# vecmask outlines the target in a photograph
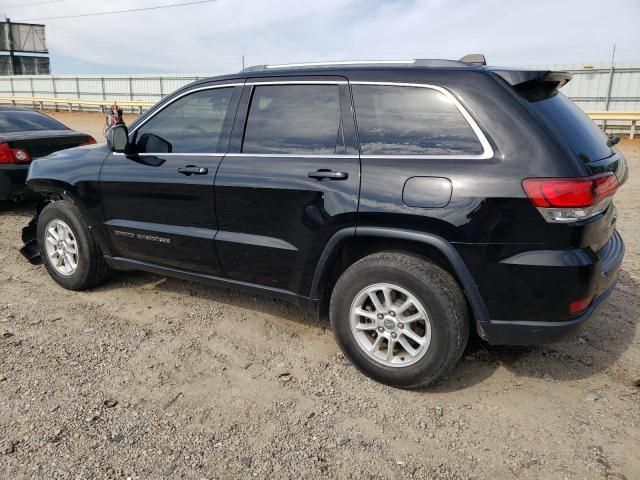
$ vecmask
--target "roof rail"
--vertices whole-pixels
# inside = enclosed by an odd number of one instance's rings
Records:
[[[432,59],[394,60],[363,60],[341,61],[327,61],[264,65],[258,65],[247,67],[241,72],[251,72],[286,69],[290,68],[323,67],[356,66],[395,65],[410,65],[418,67],[454,67],[467,66],[471,63],[481,63],[476,57],[480,57],[484,62],[484,57],[480,55],[472,57],[478,61],[464,60],[471,56],[465,56],[462,60]]]
[[[464,56],[458,61],[466,63],[477,64],[485,66],[487,65],[485,57],[483,54],[468,54]]]
[[[403,64],[408,65],[416,63],[416,60],[353,60],[351,61],[331,61],[309,62],[283,64],[263,65],[250,66],[242,70],[243,72],[276,69],[308,67],[337,66],[359,65],[398,64]]]

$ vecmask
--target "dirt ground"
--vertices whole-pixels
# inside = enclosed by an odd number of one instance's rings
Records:
[[[0,479],[42,478],[223,479],[233,478],[474,479],[640,479],[640,363],[640,215],[640,142],[621,141],[629,162],[632,177],[616,197],[620,230],[628,246],[620,281],[604,310],[581,333],[559,344],[533,347],[491,347],[475,339],[452,374],[438,387],[416,392],[388,388],[363,377],[342,357],[327,325],[314,323],[295,308],[283,302],[143,273],[115,273],[105,285],[87,292],[69,292],[57,286],[40,266],[31,266],[19,255],[20,231],[32,216],[27,206],[0,211]],[[101,137],[101,121],[94,114],[55,114],[70,126]]]

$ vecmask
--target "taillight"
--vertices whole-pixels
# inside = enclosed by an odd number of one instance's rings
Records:
[[[589,177],[569,178],[533,178],[525,179],[522,184],[527,196],[549,222],[574,222],[592,217],[605,210],[609,205],[612,197],[616,192],[619,186],[616,176],[612,172]]]
[[[83,146],[95,144],[97,143],[95,139],[93,137],[89,136],[88,137],[85,143],[80,144],[80,146]]]
[[[2,143],[0,146],[0,164],[16,163],[21,164],[30,162],[31,158],[27,150],[20,148],[12,148],[6,143]]]
[[[576,314],[586,310],[593,300],[593,295],[585,298],[572,301],[569,306],[569,312],[572,314]]]
[[[1,144],[0,145],[0,164],[15,163],[15,159],[14,159],[10,148],[8,144],[7,143],[3,143]]]

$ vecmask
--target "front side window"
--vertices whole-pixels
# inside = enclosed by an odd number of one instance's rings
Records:
[[[354,85],[352,88],[354,99],[361,154],[366,155],[477,155],[483,154],[483,148],[471,127],[451,99],[439,91],[430,88],[420,87],[376,85]]]
[[[305,154],[334,155],[337,145],[344,145],[341,132],[340,117],[339,86],[335,85],[265,85],[254,88],[245,131],[242,151],[246,153],[263,154]]]
[[[136,133],[136,145],[138,153],[217,153],[221,151],[219,142],[225,119],[233,91],[233,87],[200,90],[177,100],[165,108],[147,122]]]

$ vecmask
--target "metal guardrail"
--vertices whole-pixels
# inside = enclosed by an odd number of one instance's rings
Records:
[[[0,96],[0,103],[10,103],[15,106],[18,105],[29,105],[43,109],[45,105],[67,105],[69,110],[72,111],[73,105],[97,106],[103,111],[105,107],[109,107],[115,103],[122,107],[128,107],[137,109],[141,114],[144,107],[151,107],[158,102],[148,101],[122,100],[101,100],[70,98],[40,97],[12,96]]]
[[[624,111],[609,111],[599,112],[589,111],[585,113],[593,120],[600,120],[605,122],[610,121],[621,121],[630,122],[630,139],[634,138],[637,121],[640,121],[640,112]]]
[[[108,107],[115,103],[122,107],[137,108],[141,114],[144,107],[151,107],[158,102],[148,101],[122,100],[118,101],[71,98],[39,97],[15,96],[0,96],[0,103],[10,103],[14,106],[20,104],[24,105],[39,106],[40,109],[44,109],[44,104],[65,105],[71,112],[73,105],[99,106],[102,113],[104,107]],[[610,121],[621,121],[630,122],[630,139],[634,138],[636,126],[640,119],[640,112],[626,111],[607,111],[601,112],[589,111],[585,113],[593,120]]]

